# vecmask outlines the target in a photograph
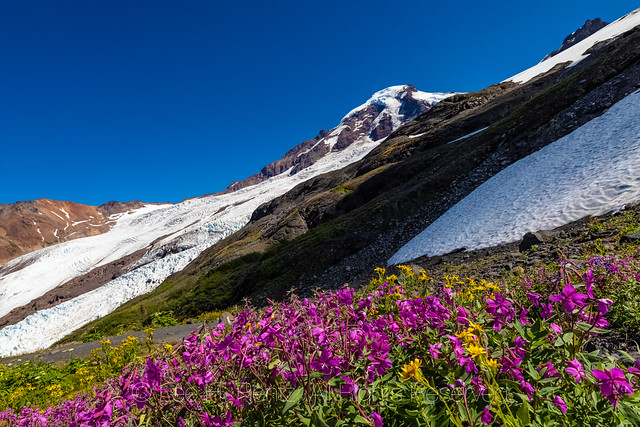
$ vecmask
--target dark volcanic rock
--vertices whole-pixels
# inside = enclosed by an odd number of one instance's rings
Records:
[[[536,232],[529,232],[525,234],[519,246],[519,250],[522,252],[529,250],[532,246],[541,244],[545,242],[549,241],[553,239],[553,233],[546,231],[540,231]]]
[[[587,20],[583,26],[570,35],[566,37],[561,46],[558,50],[552,52],[545,57],[543,61],[549,58],[554,56],[563,51],[592,35],[610,23],[608,23],[603,21],[599,18],[592,20]]]
[[[640,242],[640,233],[634,233],[632,234],[628,234],[621,237],[620,242],[621,244],[628,243],[635,243]]]

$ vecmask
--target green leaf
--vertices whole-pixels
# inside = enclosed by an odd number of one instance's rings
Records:
[[[370,422],[365,418],[360,415],[358,415],[354,418],[354,422],[359,424],[370,425]]]
[[[272,369],[281,362],[280,359],[273,359],[268,366],[269,371],[270,370]]]
[[[320,414],[313,412],[311,416],[311,424],[318,427],[329,427],[329,425],[325,423]]]
[[[568,332],[564,334],[562,338],[565,343],[571,343],[573,342],[573,338],[574,336],[573,332]]]
[[[523,426],[527,426],[530,425],[531,421],[529,413],[529,405],[527,401],[528,400],[524,400],[522,404],[518,410],[516,415],[518,419],[519,419]]]
[[[522,337],[526,337],[527,336],[523,327],[518,321],[517,321],[513,323],[513,325],[517,331]]]
[[[302,397],[304,392],[302,387],[298,387],[297,389],[292,392],[287,401],[284,408],[283,407],[282,413],[283,415],[287,412],[295,405],[299,402]]]

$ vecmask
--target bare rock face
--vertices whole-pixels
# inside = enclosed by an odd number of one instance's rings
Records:
[[[315,138],[303,142],[289,151],[280,159],[267,165],[258,173],[242,181],[232,183],[224,192],[231,192],[261,182],[269,178],[286,172],[294,174],[310,166],[331,151],[341,151],[357,141],[379,141],[387,137],[401,125],[430,110],[434,104],[449,94],[431,94],[420,92],[412,85],[405,85],[392,87],[376,93],[368,102],[353,110],[343,118],[338,126],[328,131],[322,129]]]
[[[125,212],[145,206],[145,203],[138,200],[126,202],[120,202],[112,200],[104,204],[97,207],[97,210],[104,215],[104,217]]]
[[[78,238],[96,235],[109,231],[116,221],[108,219],[110,215],[128,211],[145,205],[138,201],[122,203],[113,201],[98,207],[86,205],[68,201],[59,201],[43,198],[32,201],[21,201],[11,204],[0,204],[0,265],[12,259],[33,251],[55,244]]]
[[[552,52],[545,57],[543,61],[549,58],[554,56],[563,51],[585,39],[595,33],[609,24],[608,22],[604,22],[599,18],[592,20],[587,20],[583,26],[565,38],[560,48]]]

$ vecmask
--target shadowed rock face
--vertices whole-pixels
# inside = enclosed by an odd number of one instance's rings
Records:
[[[394,118],[401,123],[406,123],[421,114],[431,109],[435,102],[415,95],[418,91],[413,85],[406,85],[392,97],[401,104],[396,115],[384,101],[373,98],[366,104],[344,117],[338,126],[328,131],[322,129],[315,138],[303,142],[286,153],[282,158],[263,167],[259,173],[251,176],[242,181],[232,183],[224,192],[232,192],[248,186],[253,185],[290,170],[291,175],[311,165],[331,151],[341,151],[348,147],[354,142],[366,137],[373,141],[379,141],[390,135],[394,129]]]
[[[10,260],[30,252],[55,244],[78,238],[101,234],[111,229],[115,222],[108,219],[110,215],[123,212],[145,205],[138,201],[122,203],[113,201],[97,207],[66,201],[59,201],[44,198],[33,201],[21,201],[11,204],[0,204],[0,265]]]
[[[563,51],[585,39],[595,33],[609,24],[608,22],[604,22],[599,18],[592,20],[587,20],[583,26],[565,38],[560,48],[552,52],[545,57],[543,61],[549,58],[554,56]]]

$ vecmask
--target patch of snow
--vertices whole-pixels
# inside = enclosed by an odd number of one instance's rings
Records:
[[[640,200],[640,122],[637,118],[640,107],[640,95],[634,93],[621,100],[604,113],[562,138],[509,166],[482,184],[405,245],[389,260],[389,264],[398,264],[426,255],[432,256],[447,253],[459,248],[471,250],[519,240],[526,232],[556,228],[589,215],[598,215],[621,209],[628,203]]]
[[[61,210],[65,215],[67,219],[70,219],[69,213],[68,213],[62,208],[60,208],[60,212]]]
[[[433,105],[451,96],[458,94],[460,94],[456,92],[442,93],[430,93],[419,91],[412,93],[412,97],[417,100],[425,101]]]
[[[55,238],[58,238],[58,234],[56,233],[58,233],[58,229],[55,229],[54,234]]]
[[[81,220],[83,221],[73,222],[72,222],[71,226],[74,227],[78,224],[84,223],[90,221],[88,220]]]
[[[418,138],[424,135],[425,134],[427,133],[425,132],[423,133],[422,133],[415,135],[409,135],[408,138],[412,139],[414,138]]]
[[[348,118],[367,108],[370,105],[383,105],[391,109],[396,103],[401,104],[398,100],[399,95],[405,91],[406,85],[397,85],[386,88],[375,93],[373,95],[366,103],[352,110],[344,116],[343,121]],[[434,93],[418,91],[412,93],[412,97],[415,99],[425,101],[433,105],[442,100],[456,94],[454,93]]]
[[[518,83],[524,83],[539,75],[547,72],[557,65],[564,63],[570,63],[569,66],[574,66],[589,55],[584,53],[599,42],[612,39],[640,25],[640,9],[638,9],[611,23],[587,38],[552,57],[551,57],[524,71],[506,80]]]
[[[449,144],[465,139],[477,134],[487,129],[489,127],[486,127],[470,133],[466,135],[452,141],[448,142],[448,144]]]

